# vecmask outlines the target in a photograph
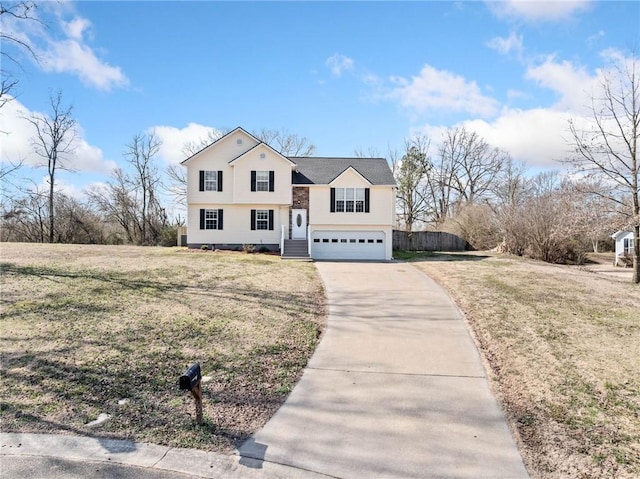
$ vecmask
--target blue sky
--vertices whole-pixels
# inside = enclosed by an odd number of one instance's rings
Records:
[[[61,89],[65,103],[72,104],[79,127],[78,149],[68,161],[79,171],[60,175],[60,186],[78,196],[85,187],[108,180],[112,167],[124,165],[122,151],[136,133],[154,130],[163,141],[160,165],[180,162],[183,143],[203,137],[209,128],[282,129],[307,137],[315,145],[317,156],[353,156],[356,149],[386,154],[389,148],[401,150],[405,139],[416,134],[428,134],[436,145],[444,128],[459,125],[475,130],[490,143],[506,150],[517,160],[525,161],[532,170],[558,167],[556,160],[566,157],[566,121],[587,115],[585,108],[591,91],[608,69],[640,46],[640,1],[582,1],[414,2],[44,2],[37,14],[48,25],[3,22],[2,28],[29,43],[39,55],[38,63],[4,43],[3,50],[20,60],[21,68],[3,58],[2,68],[20,80],[14,101],[0,110],[2,162],[23,158],[27,165],[36,163],[29,144],[30,128],[20,117],[35,112],[47,112],[50,92]],[[45,171],[26,169],[19,174],[41,182]]]

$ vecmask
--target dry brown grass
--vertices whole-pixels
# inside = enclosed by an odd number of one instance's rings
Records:
[[[1,413],[3,431],[62,432],[119,437],[168,445],[227,451],[263,425],[286,398],[314,350],[325,319],[324,293],[315,269],[311,263],[282,262],[278,256],[238,253],[190,252],[174,248],[161,248],[20,244],[0,244],[2,268],[1,277],[2,294],[0,339],[2,356]],[[193,398],[176,387],[178,378],[189,364],[198,361],[211,380],[203,385],[205,425],[195,426]],[[84,426],[103,412],[113,418],[95,430]],[[128,399],[128,404],[118,405],[121,399]]]
[[[445,254],[407,255],[415,264],[447,289],[466,315],[493,373],[493,385],[520,437],[523,455],[533,477],[554,478],[640,477],[640,287],[576,267],[553,265],[506,256],[477,253]]]

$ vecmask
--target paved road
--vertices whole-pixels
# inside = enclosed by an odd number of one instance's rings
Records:
[[[319,479],[329,477],[344,479],[474,478],[513,479],[529,478],[502,414],[491,395],[480,359],[460,314],[443,290],[411,265],[402,263],[365,263],[317,262],[329,299],[328,329],[297,387],[269,423],[241,447],[238,457],[124,441],[66,436],[22,434],[0,434],[0,474],[2,478],[95,479],[143,477],[153,479],[197,477],[233,479]]]

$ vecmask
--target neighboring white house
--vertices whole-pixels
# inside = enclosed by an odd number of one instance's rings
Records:
[[[392,256],[392,231],[395,221],[395,181],[387,161],[381,158],[340,158],[286,157],[241,128],[237,128],[181,163],[187,167],[187,243],[190,248],[198,248],[204,245],[219,249],[240,249],[249,243],[257,248],[278,251],[285,257],[310,257],[316,259],[351,259],[390,260]]]
[[[617,267],[621,256],[628,255],[632,255],[634,248],[634,236],[633,232],[625,231],[618,231],[611,236],[615,242],[615,256],[614,263]]]

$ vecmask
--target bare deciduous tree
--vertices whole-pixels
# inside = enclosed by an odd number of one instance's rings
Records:
[[[467,203],[473,203],[492,189],[498,175],[508,159],[508,155],[497,148],[493,148],[474,132],[470,132],[461,127],[447,129],[440,150],[440,154],[444,162],[449,164],[452,172],[452,181],[451,186],[457,193],[461,201]]]
[[[9,161],[7,165],[0,164],[0,183],[5,181],[9,176],[21,168],[25,160],[20,160],[15,162]]]
[[[140,243],[144,245],[149,244],[155,244],[160,236],[162,227],[166,225],[166,215],[164,210],[161,206],[157,195],[160,184],[160,177],[154,160],[160,149],[161,143],[154,133],[136,134],[131,142],[126,146],[125,155],[134,171],[134,175],[129,181],[132,190],[137,197],[139,224]]]
[[[47,167],[49,190],[49,242],[54,242],[55,230],[54,192],[56,176],[59,170],[73,171],[67,162],[70,154],[74,151],[76,135],[76,122],[72,114],[72,106],[66,107],[62,105],[62,94],[60,90],[50,97],[51,116],[40,114],[33,114],[25,119],[35,127],[35,136],[31,139],[36,154],[46,161],[38,166]]]
[[[176,203],[185,206],[187,205],[187,185],[186,170],[181,164],[172,164],[167,167],[165,171],[169,184],[164,187],[165,191],[171,196]]]
[[[260,130],[252,133],[257,139],[266,143],[285,156],[294,157],[307,157],[313,155],[316,147],[307,138],[288,132],[285,128],[278,130],[264,128]]]
[[[36,53],[30,43],[24,38],[17,34],[9,27],[9,22],[32,22],[41,23],[36,14],[37,7],[37,3],[32,1],[0,1],[0,44],[4,44],[0,51],[3,63],[7,61],[19,66],[21,65],[17,57],[11,54],[9,49],[5,47],[10,45],[17,48],[18,51],[26,52],[33,60],[38,60]],[[13,98],[13,91],[18,83],[18,80],[4,68],[0,68],[0,109]]]
[[[521,204],[524,199],[527,195],[530,189],[530,183],[525,175],[526,168],[524,163],[515,162],[509,157],[505,162],[500,174],[496,179],[493,189],[493,197],[497,204],[498,208],[505,206],[515,206]]]
[[[48,216],[47,197],[47,193],[34,183],[23,191],[24,195],[18,198],[10,198],[7,205],[3,208],[1,235],[2,241],[14,241],[35,242],[44,243],[47,237],[47,222]]]
[[[220,138],[224,134],[218,130],[213,128],[209,128],[206,135],[196,141],[191,141],[184,144],[182,150],[186,157],[190,157],[211,144]]]
[[[607,190],[593,192],[618,205],[627,219],[627,224],[634,234],[633,283],[640,283],[640,223],[639,180],[640,164],[638,160],[638,140],[640,133],[640,61],[635,53],[631,58],[625,59],[615,66],[608,75],[604,77],[600,87],[600,96],[593,95],[590,109],[591,123],[585,127],[572,118],[569,125],[575,155],[568,160],[575,168],[589,179],[597,179],[608,186]]]
[[[133,244],[138,243],[138,237],[137,233],[139,224],[136,217],[137,206],[135,197],[129,186],[129,181],[126,175],[122,169],[118,168],[112,172],[112,180],[105,185],[96,185],[86,192],[90,201],[105,217],[107,221],[118,225],[122,232],[124,232],[126,241]]]

